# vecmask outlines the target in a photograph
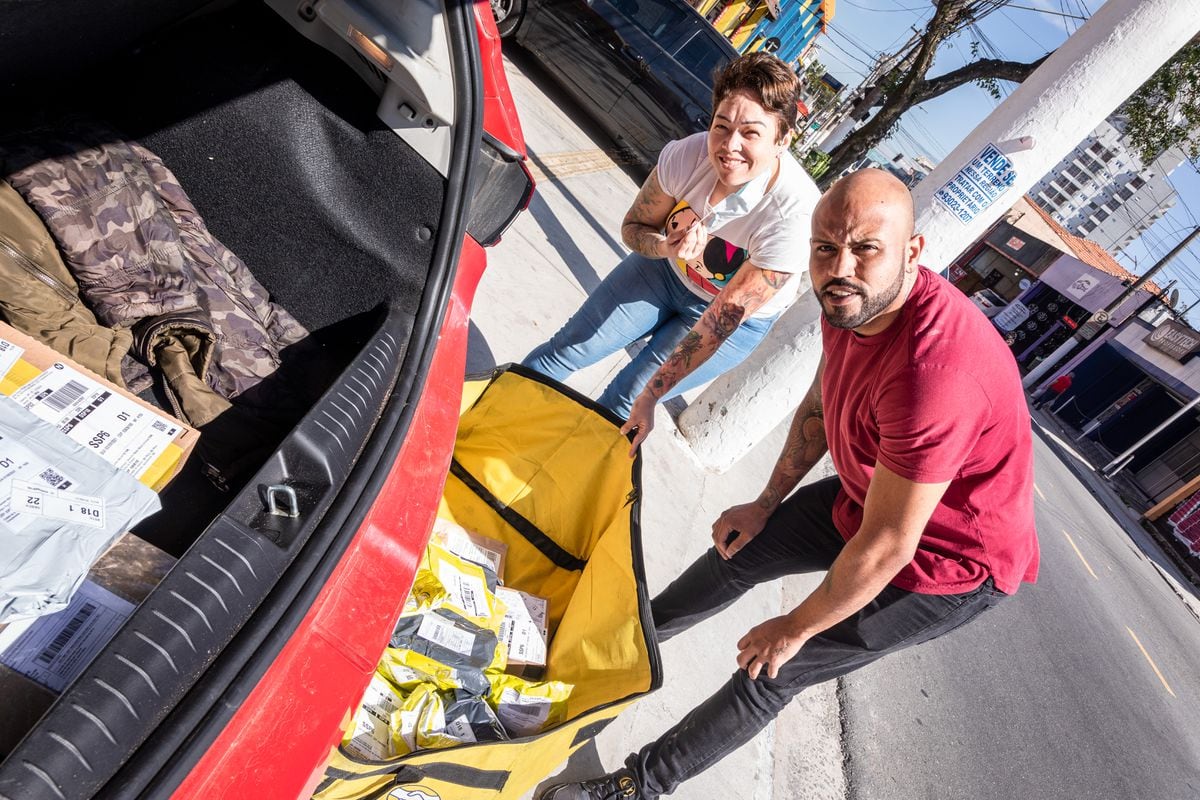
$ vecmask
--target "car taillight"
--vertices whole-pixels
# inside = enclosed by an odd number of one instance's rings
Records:
[[[528,207],[534,190],[534,182],[522,156],[484,131],[467,230],[472,237],[483,246],[495,245],[519,213]]]

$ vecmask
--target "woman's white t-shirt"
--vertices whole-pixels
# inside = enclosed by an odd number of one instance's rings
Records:
[[[665,145],[657,163],[658,183],[677,203],[667,221],[665,232],[700,218],[709,229],[709,240],[700,258],[691,261],[675,260],[677,278],[697,296],[711,300],[747,260],[760,268],[797,274],[754,314],[756,318],[774,316],[789,306],[801,291],[800,275],[808,268],[811,214],[820,196],[818,188],[788,150],[781,153],[779,175],[769,188],[771,169],[712,207],[708,202],[718,178],[707,155],[707,132],[700,132]]]

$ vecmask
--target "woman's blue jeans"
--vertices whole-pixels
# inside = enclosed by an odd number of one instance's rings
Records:
[[[566,324],[547,342],[533,350],[521,363],[561,382],[573,372],[593,364],[644,337],[650,336],[648,344],[617,374],[597,400],[622,418],[628,418],[633,401],[682,339],[701,317],[709,302],[690,292],[672,272],[675,268],[665,259],[650,259],[632,252],[607,276]],[[715,353],[661,399],[665,399],[704,384],[737,365],[749,355],[766,334],[776,318],[751,318],[743,322]]]
[[[752,681],[745,670],[738,669],[727,683],[657,740],[628,757],[626,764],[638,783],[638,800],[653,800],[676,789],[685,780],[696,775],[756,736],[804,688],[845,675],[886,655],[936,638],[968,623],[1005,598],[989,578],[975,590],[951,595],[916,594],[890,585],[860,611],[809,640],[772,680],[764,673]],[[724,560],[711,548],[651,602],[658,641],[664,641],[728,607],[755,585],[788,575],[828,570],[846,544],[832,522],[832,508],[840,486],[839,478],[833,477],[799,488],[772,516],[764,529],[730,560]]]

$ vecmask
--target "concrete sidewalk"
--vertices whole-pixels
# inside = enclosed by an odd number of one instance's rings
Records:
[[[468,372],[519,359],[551,335],[628,251],[620,242],[620,222],[640,187],[605,150],[612,144],[589,128],[580,109],[552,87],[529,57],[519,52],[505,64],[526,136],[531,166],[540,177],[533,203],[489,254],[489,267],[474,301]],[[663,646],[664,688],[635,704],[566,766],[564,774],[586,778],[620,766],[627,754],[658,736],[723,684],[735,670],[736,643],[753,625],[790,609],[820,580],[818,575],[760,587],[714,619]],[[654,430],[644,447],[643,545],[650,592],[655,594],[710,545],[711,524],[726,507],[752,500],[765,484],[787,431],[781,427],[726,475],[708,474],[694,464],[661,405]],[[732,796],[758,799],[845,798],[839,715],[834,685],[807,692],[772,728],[677,791],[675,797],[698,800]],[[594,398],[627,357],[624,352],[571,377],[568,384]]]

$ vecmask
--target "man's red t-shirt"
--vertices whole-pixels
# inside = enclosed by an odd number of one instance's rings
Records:
[[[925,594],[964,593],[992,576],[997,590],[1012,594],[1022,581],[1035,581],[1039,557],[1034,518],[1031,424],[1016,363],[997,331],[963,294],[941,277],[922,267],[900,315],[883,333],[867,337],[823,323],[825,368],[822,386],[829,451],[843,487],[834,503],[833,523],[847,540],[859,531],[868,487],[877,462],[909,480],[922,483],[951,482],[922,536],[914,559],[890,582],[899,588]]]

